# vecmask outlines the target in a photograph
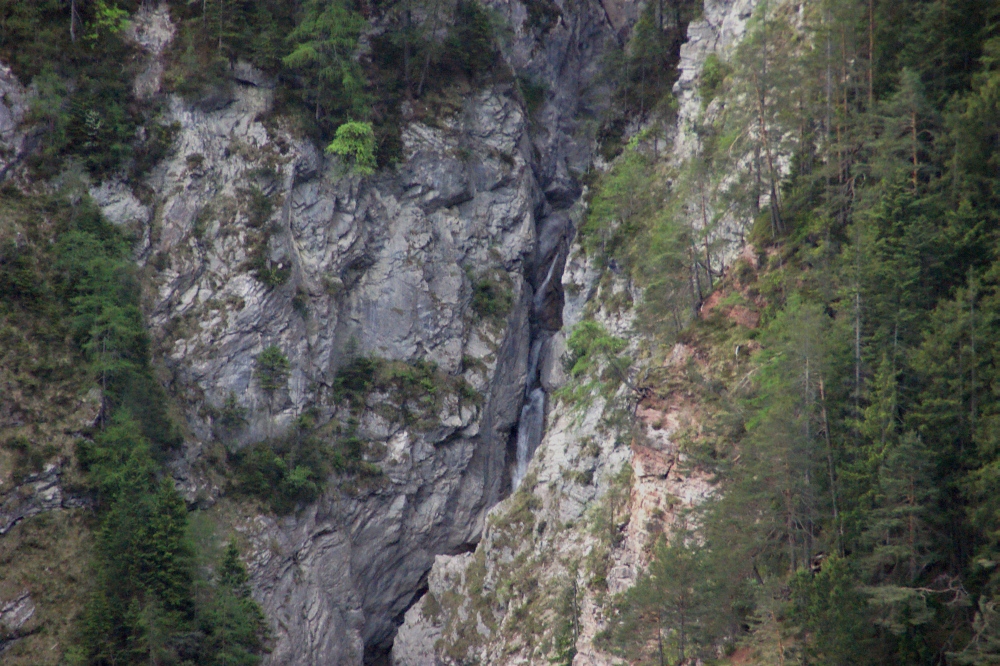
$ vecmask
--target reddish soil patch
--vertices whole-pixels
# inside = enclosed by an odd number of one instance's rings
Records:
[[[632,463],[635,475],[639,477],[650,477],[667,478],[674,464],[674,457],[666,453],[633,443],[631,447],[633,454]]]

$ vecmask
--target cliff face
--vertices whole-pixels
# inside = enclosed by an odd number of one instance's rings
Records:
[[[688,418],[689,404],[642,405],[639,439],[628,434],[620,394],[577,405],[551,398],[567,381],[562,365],[566,329],[590,312],[616,335],[628,335],[633,313],[608,307],[597,296],[602,273],[572,240],[582,214],[583,177],[596,160],[598,121],[609,105],[612,81],[603,76],[607,52],[626,43],[641,8],[635,1],[596,1],[557,5],[559,19],[544,32],[531,24],[526,6],[515,1],[488,3],[512,27],[503,51],[512,72],[546,92],[532,110],[511,82],[453,91],[457,103],[431,121],[405,124],[403,162],[372,177],[358,177],[272,116],[275,82],[242,62],[232,66],[230,89],[194,103],[169,95],[161,122],[172,134],[171,153],[134,189],[114,179],[92,185],[89,192],[110,220],[136,232],[151,333],[165,383],[182,411],[186,434],[182,455],[171,464],[175,480],[190,504],[204,509],[248,543],[253,588],[271,623],[273,642],[268,664],[379,663],[387,659],[400,622],[407,617],[392,653],[396,664],[452,663],[473,655],[486,663],[541,662],[562,637],[545,619],[571,588],[578,663],[607,663],[591,642],[600,625],[604,596],[629,586],[641,561],[650,522],[668,523],[678,502],[691,504],[708,492],[704,480],[680,475],[670,434]],[[233,451],[292,430],[305,414],[316,425],[352,421],[355,434],[367,443],[365,459],[381,470],[374,481],[335,483],[315,502],[281,518],[227,498],[225,483],[211,463],[222,445]],[[451,385],[434,387],[436,400],[418,419],[403,418],[405,399],[388,391],[371,391],[358,411],[337,397],[337,372],[361,356],[432,365],[438,375],[464,382],[478,398]],[[673,149],[681,155],[694,140],[690,122],[699,109],[697,75],[707,54],[726,49],[738,38],[754,2],[708,2],[681,51],[680,119]],[[165,53],[176,33],[166,6],[147,5],[135,17],[128,31],[146,55],[134,89],[139,98],[160,97]],[[4,528],[39,512],[84,505],[58,483],[63,461],[3,496]],[[6,104],[0,107],[0,132],[15,162],[32,144],[21,124],[30,94],[2,72]],[[259,381],[256,357],[274,345],[288,358],[288,382],[276,390]],[[485,284],[504,306],[499,313],[476,306]],[[222,423],[227,401],[246,416],[236,429]],[[641,297],[632,285],[618,278],[610,292]],[[94,421],[94,399],[88,399],[84,421]],[[541,582],[529,600],[519,586]],[[502,503],[516,480],[522,490]]]
[[[515,29],[509,52],[512,69],[543,84],[550,94],[531,119],[514,85],[498,84],[463,94],[460,105],[431,124],[413,122],[403,128],[404,160],[398,167],[369,178],[354,176],[278,123],[261,121],[273,102],[273,86],[264,75],[240,64],[232,70],[232,93],[191,105],[174,96],[164,121],[176,131],[173,153],[146,178],[143,198],[112,181],[92,188],[92,194],[112,221],[144,230],[140,255],[148,280],[150,322],[173,392],[182,403],[190,436],[173,472],[189,501],[211,507],[220,496],[220,483],[203,462],[212,442],[220,437],[219,412],[233,395],[247,422],[224,438],[231,449],[288,431],[305,412],[319,424],[350,415],[334,396],[336,372],[353,358],[368,356],[397,361],[434,363],[439,372],[465,380],[483,399],[447,394],[419,427],[378,410],[396,396],[371,394],[355,425],[383,476],[372,485],[327,491],[317,502],[286,518],[240,512],[232,520],[249,541],[254,588],[275,628],[270,663],[357,663],[377,660],[391,645],[397,621],[423,587],[434,556],[469,551],[480,538],[486,512],[509,492],[516,429],[528,382],[537,383],[538,368],[551,363],[549,336],[562,326],[561,276],[573,224],[570,212],[583,190],[578,179],[589,168],[595,145],[594,125],[582,119],[600,115],[609,96],[596,81],[602,54],[634,18],[635,6],[589,3],[564,11],[562,21],[542,39],[527,26],[522,4],[496,4]],[[157,94],[161,53],[174,32],[162,7],[141,12],[133,32],[149,54],[149,64],[135,85],[146,95]],[[288,356],[288,387],[267,391],[255,378],[255,358],[272,345]],[[473,305],[477,285],[487,282],[508,294],[509,311],[486,317]]]
[[[638,394],[625,383],[611,396],[588,390],[581,401],[578,388],[590,379],[567,377],[560,362],[551,362],[542,382],[550,392],[562,388],[546,416],[547,427],[518,491],[491,510],[483,537],[474,553],[438,555],[429,578],[429,592],[407,612],[393,649],[395,665],[482,663],[571,663],[577,666],[619,663],[594,642],[605,625],[613,596],[629,588],[647,562],[653,541],[672,526],[684,510],[700,503],[713,491],[709,479],[688,464],[677,439],[699,425],[704,415],[690,393],[665,386],[691,367],[705,369],[706,362],[697,349],[678,343],[670,351],[653,355],[661,362],[641,361],[629,372],[633,378],[643,374],[655,390]],[[756,3],[752,0],[705,3],[703,15],[688,26],[688,40],[680,49],[679,79],[673,90],[680,104],[676,124],[667,139],[667,163],[679,167],[698,150],[697,125],[718,110],[703,107],[699,87],[703,65],[711,53],[724,58],[739,43]],[[641,302],[642,292],[626,278],[601,270],[578,242],[573,243],[563,278],[565,331],[587,317],[600,323],[611,335],[630,340],[627,351],[634,354],[644,345],[635,336],[635,308],[618,304]],[[724,254],[727,264],[740,249],[740,239],[733,238]],[[553,346],[564,351],[564,333],[558,334]],[[662,387],[648,377],[667,377]],[[699,222],[693,215],[689,223],[697,229]]]

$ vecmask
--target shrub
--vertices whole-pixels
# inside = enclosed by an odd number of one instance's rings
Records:
[[[546,33],[554,27],[562,15],[561,11],[557,5],[551,0],[526,0],[527,18],[527,22],[530,27],[539,30],[542,34]]]
[[[28,245],[20,246],[11,239],[0,243],[0,299],[10,302],[18,302],[24,305],[29,305],[39,297],[43,287],[32,248]]]
[[[471,306],[473,311],[482,317],[497,318],[505,316],[510,310],[513,304],[513,296],[510,289],[493,279],[483,277],[473,280]]]
[[[365,453],[371,453],[371,445],[350,432],[338,435],[329,440],[316,434],[296,431],[283,438],[257,443],[230,454],[229,459],[234,471],[230,488],[238,494],[259,499],[267,503],[276,514],[287,514],[295,510],[296,506],[314,501],[324,489],[331,474],[338,473],[370,478],[380,476],[382,472],[378,466],[364,460]]]
[[[247,235],[247,253],[248,257],[242,268],[249,270],[254,277],[269,288],[275,288],[285,283],[291,275],[291,263],[284,258],[273,262],[269,255],[269,243],[277,225],[268,225],[261,229],[251,230]],[[251,224],[258,222],[260,218],[254,217],[256,213],[251,209]]]
[[[711,53],[707,56],[703,65],[699,87],[699,94],[701,98],[703,108],[707,106],[715,97],[731,70],[729,66],[724,63],[715,53]]]
[[[216,423],[219,428],[224,434],[229,435],[237,432],[245,426],[247,422],[247,409],[240,404],[234,392],[231,391],[227,397],[225,402],[221,409],[219,409],[216,419]]]
[[[262,389],[270,393],[285,388],[287,384],[290,366],[287,356],[275,344],[265,348],[257,357],[255,373]]]
[[[333,383],[333,392],[335,400],[340,401],[347,399],[355,403],[361,402],[364,398],[373,388],[378,364],[377,360],[367,357],[357,357],[339,369]]]
[[[252,187],[247,192],[247,206],[248,224],[255,229],[263,228],[270,218],[274,208],[274,203],[270,196],[264,194],[258,187]]]
[[[149,340],[139,302],[139,290],[127,240],[121,231],[107,221],[90,200],[83,200],[72,209],[70,227],[61,234],[54,248],[54,281],[58,294],[68,306],[73,336],[104,390],[105,413],[109,415],[119,410],[127,411],[141,424],[143,436],[159,447],[158,455],[181,444],[182,438],[167,413],[165,394],[154,377],[149,362]]]
[[[490,71],[500,60],[495,41],[495,29],[492,18],[488,11],[477,0],[460,0],[456,6],[454,24],[449,34],[446,44],[445,60],[455,65],[469,77],[474,78]]]
[[[375,137],[371,123],[351,121],[339,126],[334,139],[325,149],[328,154],[335,154],[353,161],[352,172],[362,175],[370,175],[374,173],[376,165],[375,150]]]
[[[518,85],[525,102],[526,111],[529,118],[535,115],[543,105],[548,89],[544,82],[527,76],[519,76],[517,79]]]
[[[14,483],[21,483],[27,476],[43,471],[46,462],[58,453],[58,448],[51,444],[47,444],[43,446],[36,446],[24,436],[15,436],[3,443],[2,447],[14,453],[13,478]]]
[[[284,66],[295,72],[305,85],[301,92],[303,101],[313,107],[315,119],[318,123],[328,115],[363,117],[368,113],[368,95],[365,90],[366,79],[360,65],[353,56],[367,24],[363,16],[348,3],[341,0],[327,1],[311,0],[303,4],[302,18],[286,38],[293,48],[292,52],[282,58]]]
[[[602,325],[592,320],[586,320],[579,323],[572,331],[567,341],[567,346],[570,353],[570,371],[573,376],[579,376],[593,370],[600,361],[607,358],[614,357],[628,345],[625,340],[610,335]]]

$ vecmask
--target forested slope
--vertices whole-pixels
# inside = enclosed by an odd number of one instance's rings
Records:
[[[704,408],[700,431],[681,440],[691,468],[714,475],[715,491],[707,502],[679,517],[674,532],[652,549],[652,564],[610,614],[605,645],[633,658],[663,649],[671,660],[733,652],[734,663],[983,664],[996,661],[996,516],[998,281],[1000,70],[997,8],[991,3],[759,2],[746,37],[727,59],[708,58],[700,77],[701,115],[696,145],[687,161],[665,166],[642,141],[599,184],[581,242],[596,261],[624,264],[645,293],[637,308],[647,351],[673,339],[703,350],[711,360],[696,387]],[[675,210],[665,214],[655,198],[621,207],[620,187],[643,193],[670,178]],[[666,336],[671,321],[683,321],[683,303],[666,301],[671,280],[681,294],[685,277],[696,320]],[[746,236],[747,252],[726,255],[734,232]]]
[[[567,373],[526,485],[498,509],[477,554],[464,562],[442,560],[427,603],[406,622],[417,645],[422,631],[441,632],[435,658],[458,664],[466,650],[490,662],[611,663],[616,655],[630,663],[987,664],[997,660],[996,430],[1000,72],[997,8],[989,2],[772,2],[756,2],[744,36],[729,48],[718,47],[738,3],[716,3],[681,52],[681,83],[660,93],[675,112],[647,119],[607,172],[595,178],[565,283],[584,300],[567,340]],[[490,629],[481,639],[463,619],[478,616]],[[640,52],[641,22],[629,49]]]

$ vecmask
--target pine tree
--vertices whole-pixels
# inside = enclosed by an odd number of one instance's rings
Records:
[[[304,7],[304,17],[287,37],[294,50],[283,58],[283,63],[302,77],[305,86],[304,99],[314,107],[315,120],[319,121],[332,113],[343,113],[360,121],[368,114],[364,90],[366,81],[355,56],[359,38],[365,23],[361,16],[349,8],[343,0],[309,0]]]
[[[218,569],[212,599],[199,613],[199,623],[206,635],[205,645],[206,663],[211,666],[253,666],[260,662],[267,637],[266,621],[260,607],[250,596],[249,577],[245,566],[242,562],[235,542],[229,541]]]
[[[692,533],[679,528],[669,539],[660,539],[655,547],[649,568],[618,603],[618,616],[610,632],[612,643],[621,654],[632,657],[644,656],[655,664],[682,663],[699,652],[700,647],[710,645],[713,612],[707,604],[713,582],[705,566],[705,551],[696,543],[692,542]]]

